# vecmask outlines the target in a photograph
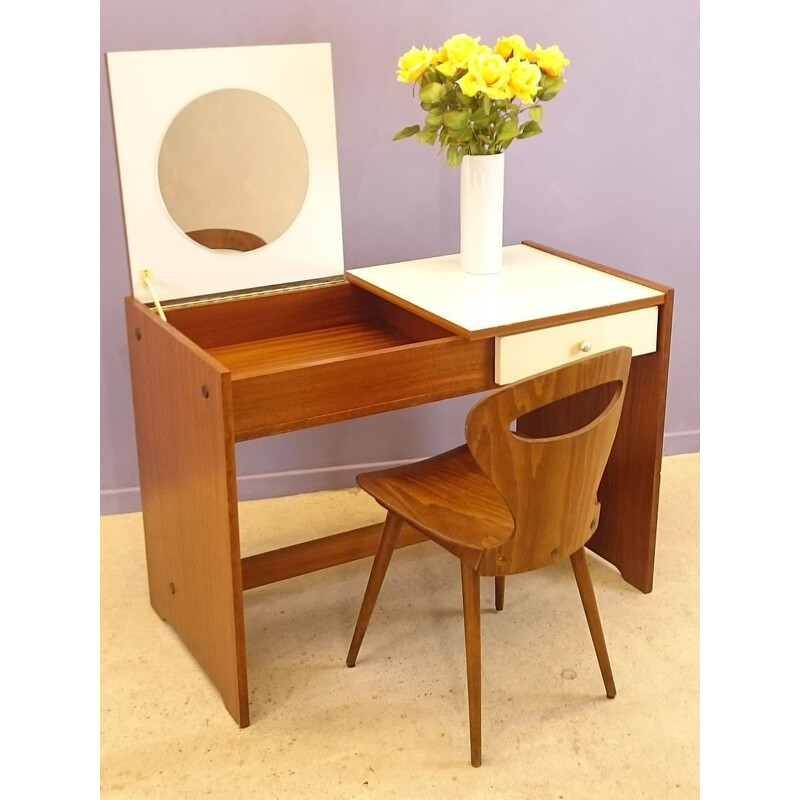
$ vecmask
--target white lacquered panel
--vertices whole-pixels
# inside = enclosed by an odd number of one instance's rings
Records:
[[[500,273],[485,275],[467,274],[460,269],[458,254],[350,270],[347,274],[358,279],[359,284],[427,311],[444,324],[465,331],[476,333],[572,313],[661,296],[661,291],[521,244],[503,247],[503,265]]]
[[[331,54],[330,43],[107,53],[107,58],[133,294],[145,303],[152,299],[141,278],[141,270],[148,269],[157,295],[162,300],[194,297],[341,275],[344,268]],[[223,89],[242,89],[263,95],[286,111],[302,136],[308,159],[308,185],[301,209],[288,229],[266,246],[247,252],[206,249],[184,234],[170,216],[161,195],[158,178],[158,163],[162,142],[173,120],[186,106],[205,94]]]
[[[595,353],[622,346],[630,346],[634,356],[654,352],[657,341],[658,307],[642,309],[523,333],[496,337],[495,354],[495,380],[498,385],[504,385]]]

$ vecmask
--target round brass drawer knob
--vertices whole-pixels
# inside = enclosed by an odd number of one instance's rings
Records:
[[[579,348],[582,352],[586,353],[590,351],[592,347],[592,346],[591,342],[585,340],[580,343]]]

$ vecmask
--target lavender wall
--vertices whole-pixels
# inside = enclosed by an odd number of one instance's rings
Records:
[[[101,51],[317,42],[332,42],[345,259],[349,268],[453,252],[458,249],[458,176],[431,147],[412,141],[391,142],[394,131],[421,118],[409,88],[393,79],[398,56],[413,44],[435,46],[452,34],[466,32],[492,44],[498,36],[520,32],[530,43],[559,44],[571,60],[566,87],[545,110],[543,136],[514,143],[507,153],[505,244],[531,239],[676,287],[676,297],[665,448],[667,454],[699,451],[699,0],[643,3],[639,0],[507,0],[489,5],[479,0],[323,1],[223,0],[103,0],[101,11]],[[244,499],[350,485],[355,470],[366,464],[424,456],[460,441],[464,416],[474,397],[460,399],[237,445],[240,498]],[[104,64],[101,85],[101,513],[114,513],[139,509],[137,465],[122,300],[129,293],[128,272]]]

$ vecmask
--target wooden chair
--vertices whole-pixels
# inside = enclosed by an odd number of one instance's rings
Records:
[[[597,527],[600,509],[596,493],[615,438],[628,379],[632,351],[627,347],[596,354],[495,390],[476,403],[466,419],[466,445],[414,464],[359,475],[356,482],[388,511],[346,661],[353,668],[402,524],[407,522],[460,559],[466,650],[471,756],[472,766],[481,765],[481,676],[479,576],[495,576],[495,607],[502,610],[505,576],[525,572],[570,558],[608,697],[613,698],[616,692],[584,548]]]

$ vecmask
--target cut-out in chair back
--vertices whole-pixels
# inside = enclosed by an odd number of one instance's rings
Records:
[[[617,432],[631,360],[631,348],[623,347],[594,355],[517,382],[489,394],[473,407],[466,421],[466,439],[472,455],[507,503],[515,522],[515,534],[504,545],[486,552],[477,571],[485,575],[516,574],[559,561],[581,548],[596,530],[599,514],[597,491]],[[591,419],[575,410],[588,408],[592,409]],[[517,431],[510,429],[517,419]],[[573,402],[578,394],[581,403]]]

